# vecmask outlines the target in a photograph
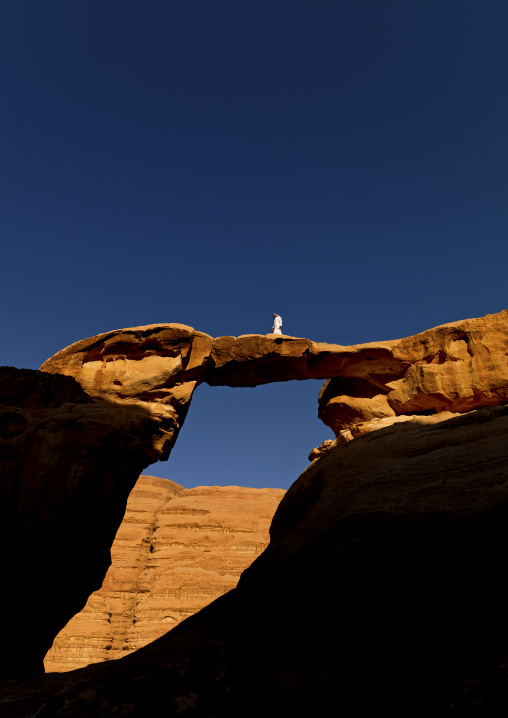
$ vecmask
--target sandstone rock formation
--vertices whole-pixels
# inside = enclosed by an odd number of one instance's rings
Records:
[[[346,440],[389,423],[391,418],[407,415],[432,414],[443,412],[459,413],[508,401],[508,310],[500,313],[443,325],[408,338],[388,343],[392,363],[361,375],[353,362],[341,378],[332,378],[325,383],[319,398],[319,417],[339,436],[343,434]],[[380,425],[375,422],[385,420]]]
[[[73,378],[5,367],[0,369],[0,562],[4,586],[0,594],[0,614],[4,617],[0,658],[0,677],[21,675],[42,670],[42,661],[56,634],[74,614],[82,608],[91,592],[100,586],[109,562],[110,546],[122,518],[127,497],[140,471],[148,464],[146,454],[138,440],[126,431],[119,416],[105,407],[96,405]]]
[[[436,423],[461,415],[460,412],[456,413],[446,411],[428,415],[424,414],[405,415],[390,417],[378,418],[356,424],[351,429],[345,430],[341,430],[335,440],[326,440],[318,447],[312,449],[309,455],[309,461],[313,461],[319,458],[329,449],[352,440],[360,436],[395,424],[402,423],[411,422],[418,425],[424,425]]]
[[[508,311],[486,317],[444,325],[409,338],[347,347],[275,335],[212,338],[183,325],[154,325],[110,332],[79,342],[63,350],[43,364],[44,376],[34,372],[26,391],[21,380],[20,398],[4,381],[5,407],[2,479],[6,511],[1,548],[4,575],[13,575],[24,598],[4,593],[3,614],[13,616],[0,665],[0,672],[36,669],[51,637],[84,602],[91,589],[98,589],[108,564],[107,549],[120,522],[127,496],[141,469],[153,461],[166,459],[184,420],[194,388],[202,381],[214,385],[247,386],[294,379],[328,378],[319,401],[320,417],[337,433],[337,443],[395,423],[417,430],[415,416],[435,414],[440,418],[508,401]],[[65,577],[65,591],[59,593],[43,624],[36,610],[27,623],[33,654],[16,639],[16,624],[30,601],[30,582],[51,579],[64,561],[72,565]],[[82,385],[74,400],[69,386],[50,375],[63,374]],[[38,546],[34,556],[27,558],[30,546]]]
[[[430,416],[427,426],[404,421],[335,447],[308,468],[286,494],[274,516],[269,547],[243,574],[238,587],[148,646],[127,657],[65,674],[52,674],[20,687],[8,685],[0,695],[1,706],[8,718],[32,715],[89,718],[183,715],[194,718],[272,715],[315,716],[334,715],[348,717],[386,713],[397,716],[504,716],[508,708],[508,579],[503,567],[507,551],[508,491],[508,407],[486,408],[440,422]]]
[[[41,369],[47,372],[71,375],[100,404],[114,407],[130,430],[140,437],[152,461],[167,458],[185,418],[194,389],[200,383],[238,387],[254,386],[279,381],[327,378],[319,398],[319,416],[343,441],[382,426],[399,416],[448,412],[457,413],[508,401],[508,314],[506,310],[497,314],[443,325],[406,339],[347,346],[314,342],[289,336],[263,335],[213,338],[186,326],[177,324],[153,325],[109,332],[71,345],[44,363]]]
[[[251,335],[215,339],[184,325],[166,324],[118,330],[80,341],[59,352],[42,365],[41,371],[72,376],[99,405],[113,407],[129,430],[139,436],[152,462],[167,459],[187,413],[194,390],[199,383],[206,382],[213,385],[252,386],[278,381],[336,376],[343,364],[336,358],[356,353],[356,349],[316,343],[306,339],[272,335]],[[367,349],[364,354],[369,357],[373,350]]]
[[[150,476],[140,476],[128,499],[126,512],[111,549],[112,562],[101,588],[91,595],[84,609],[72,619],[56,638],[45,660],[46,671],[65,671],[124,656],[156,639],[237,585],[240,575],[265,548],[269,540],[268,530],[275,510],[286,491],[275,489],[258,489],[234,487],[201,487],[186,489],[170,481]]]
[[[171,324],[149,326],[115,331],[80,341],[61,351],[42,365],[41,370],[53,374],[62,374],[74,377],[98,404],[109,407],[114,404],[115,410],[126,426],[140,437],[152,461],[167,458],[186,415],[193,391],[209,360],[212,346],[212,338],[185,325]]]

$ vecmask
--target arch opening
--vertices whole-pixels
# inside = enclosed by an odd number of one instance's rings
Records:
[[[168,478],[188,488],[200,485],[232,485],[262,488],[289,488],[307,466],[309,452],[325,440],[335,438],[334,433],[317,418],[317,402],[322,380],[309,380],[303,381],[289,381],[248,388],[213,387],[203,384],[196,389],[187,417],[168,461],[155,464],[147,471],[163,478]]]

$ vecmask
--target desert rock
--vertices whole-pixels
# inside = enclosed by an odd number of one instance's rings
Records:
[[[255,386],[277,381],[327,378],[319,398],[319,416],[337,435],[358,425],[392,417],[447,411],[457,413],[508,401],[508,314],[506,310],[497,314],[446,324],[405,339],[346,346],[322,343],[283,335],[252,335],[212,338],[187,326],[178,324],[154,325],[114,331],[78,342],[63,350],[43,364],[41,370],[73,376],[96,402],[114,407],[128,427],[140,437],[152,461],[167,458],[185,418],[194,390],[199,383],[237,387]]]
[[[56,638],[45,660],[46,671],[63,671],[81,667],[91,663],[122,657],[156,639],[237,585],[240,575],[265,548],[269,540],[268,530],[275,510],[285,492],[278,489],[259,489],[235,487],[200,487],[186,489],[170,481],[150,476],[140,476],[128,500],[126,512],[111,549],[112,562],[101,588],[92,594],[83,610],[72,619]]]
[[[185,325],[171,324],[167,325],[154,325],[114,331],[80,341],[62,350],[43,364],[41,371],[72,376],[99,405],[113,406],[126,426],[140,437],[152,462],[168,457],[185,417],[197,382],[202,376],[211,353],[212,338]]]
[[[272,524],[270,546],[243,574],[237,587],[153,643],[127,657],[65,674],[49,675],[22,687],[7,686],[0,696],[8,718],[36,714],[41,718],[57,715],[108,718],[119,715],[147,716],[180,715],[199,718],[212,715],[253,717],[264,714],[293,716],[328,715],[331,703],[337,716],[359,716],[385,712],[398,716],[476,715],[503,716],[508,708],[506,681],[508,661],[508,580],[502,568],[507,550],[506,525],[508,518],[508,408],[503,406],[483,409],[436,423],[399,422],[331,449],[305,471],[281,500]]]
[[[319,398],[319,416],[337,435],[360,424],[370,423],[369,431],[377,428],[375,420],[405,415],[432,414],[443,412],[461,413],[482,407],[508,402],[508,310],[497,314],[446,324],[410,337],[390,343],[390,355],[399,365],[394,364],[365,373],[363,365],[352,362],[347,371],[341,378],[332,378],[325,383]],[[362,366],[362,372],[357,371]]]
[[[15,644],[16,629],[11,628],[2,660],[16,671],[40,666],[41,650],[68,619],[71,605],[80,610],[91,590],[99,588],[110,558],[106,555],[123,513],[127,496],[141,469],[159,459],[166,459],[182,425],[195,387],[203,381],[213,385],[247,386],[294,379],[329,378],[320,395],[319,416],[336,432],[338,442],[357,438],[393,423],[395,427],[417,422],[413,418],[430,414],[441,417],[508,401],[508,311],[493,315],[447,324],[405,339],[349,346],[322,344],[292,337],[251,335],[213,339],[184,325],[168,324],[113,331],[71,345],[43,364],[44,373],[11,389],[9,376],[3,383],[3,474],[6,518],[1,547],[5,575],[13,574],[27,598],[32,577],[45,582],[65,556],[72,567],[67,578],[70,590],[58,594],[43,626],[35,612],[32,618],[37,625],[26,623],[33,636],[34,655],[30,657]],[[21,601],[6,592],[3,597],[5,614],[20,620]],[[81,386],[73,400],[69,382],[74,380]],[[25,559],[31,545],[37,547],[33,558]],[[33,573],[20,567],[39,562]],[[322,461],[339,446],[324,453]]]
[[[0,596],[0,612],[5,617],[0,655],[0,676],[25,675],[42,669],[42,661],[55,635],[75,613],[82,608],[91,592],[100,586],[109,562],[110,546],[122,518],[128,494],[142,468],[148,464],[146,454],[138,440],[127,432],[117,414],[104,406],[98,406],[71,377],[5,367],[0,369],[0,558],[5,587]]]

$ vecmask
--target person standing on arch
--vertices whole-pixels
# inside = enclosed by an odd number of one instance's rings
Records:
[[[274,313],[273,314],[274,321],[272,329],[272,333],[282,335],[281,329],[282,325],[282,319],[278,314]]]

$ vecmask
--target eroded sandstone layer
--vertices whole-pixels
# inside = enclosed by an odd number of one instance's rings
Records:
[[[0,695],[5,716],[103,718],[181,715],[194,718],[273,715],[316,716],[334,715],[346,717],[385,714],[400,716],[505,716],[508,710],[508,575],[503,569],[508,548],[508,407],[486,408],[444,421],[420,425],[402,422],[333,448],[304,472],[283,498],[272,522],[270,546],[243,574],[238,586],[155,642],[125,658],[69,673],[48,675],[22,687],[7,686]]]
[[[235,487],[200,487],[185,489],[171,481],[149,476],[140,476],[128,499],[126,512],[111,549],[112,561],[101,588],[92,594],[83,610],[72,619],[58,635],[45,659],[45,671],[67,671],[93,663],[122,657],[158,638],[217,598],[236,586],[241,574],[268,545],[269,537],[268,531],[274,512],[285,492],[278,489],[259,489]]]

